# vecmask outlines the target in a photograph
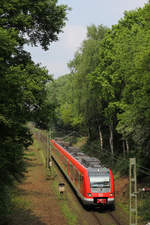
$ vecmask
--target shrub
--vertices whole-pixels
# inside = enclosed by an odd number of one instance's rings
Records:
[[[142,204],[139,208],[139,212],[138,213],[144,220],[145,221],[150,221],[150,213],[149,209],[150,203],[150,195],[149,197],[148,195],[146,199],[145,197],[143,202],[142,200]]]

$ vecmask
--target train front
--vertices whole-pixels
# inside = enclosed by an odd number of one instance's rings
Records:
[[[89,186],[87,195],[88,197],[86,203],[86,204],[91,205],[99,206],[104,205],[109,205],[114,208],[114,202],[115,198],[114,193],[114,182],[113,175],[110,169],[104,168],[105,167],[101,167],[99,168],[88,168],[88,174]]]

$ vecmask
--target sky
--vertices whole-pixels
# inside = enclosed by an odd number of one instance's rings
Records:
[[[67,13],[68,22],[67,21],[62,33],[59,35],[59,39],[57,42],[53,42],[50,47],[46,52],[39,47],[26,47],[26,50],[30,51],[32,58],[35,63],[39,63],[48,69],[49,73],[53,75],[55,79],[70,72],[67,66],[67,63],[74,58],[76,51],[81,47],[82,41],[86,39],[86,35],[87,27],[93,24],[97,26],[101,24],[111,28],[112,25],[117,24],[119,19],[123,18],[124,12],[125,11],[133,10],[137,8],[142,7],[149,1],[147,0],[58,0],[58,4],[63,4],[67,5],[73,9]]]

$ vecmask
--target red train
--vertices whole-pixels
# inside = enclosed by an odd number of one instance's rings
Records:
[[[58,164],[72,185],[80,199],[81,199],[84,205],[91,206],[95,206],[110,205],[114,209],[114,202],[115,198],[114,191],[114,180],[113,175],[111,170],[101,166],[100,162],[97,158],[93,157],[86,156],[85,154],[81,152],[77,149],[72,147],[64,147],[58,142],[54,140],[50,140],[52,146],[51,150],[52,156]]]

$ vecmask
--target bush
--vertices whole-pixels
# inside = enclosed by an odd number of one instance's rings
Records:
[[[138,214],[142,217],[144,221],[150,221],[150,212],[149,208],[150,204],[150,196],[147,196],[147,198],[144,198],[144,201],[142,201],[142,205],[139,207],[139,211]]]
[[[118,172],[119,170],[119,174],[122,176],[130,174],[129,173],[129,160],[126,158],[124,158],[120,156],[121,157],[119,157],[116,159],[114,165],[113,163],[113,168],[115,172]]]
[[[1,218],[0,223],[0,225],[5,224],[8,219],[9,214],[10,216],[11,208],[11,202],[10,191],[8,187],[9,186],[1,186],[0,189],[0,220]]]

